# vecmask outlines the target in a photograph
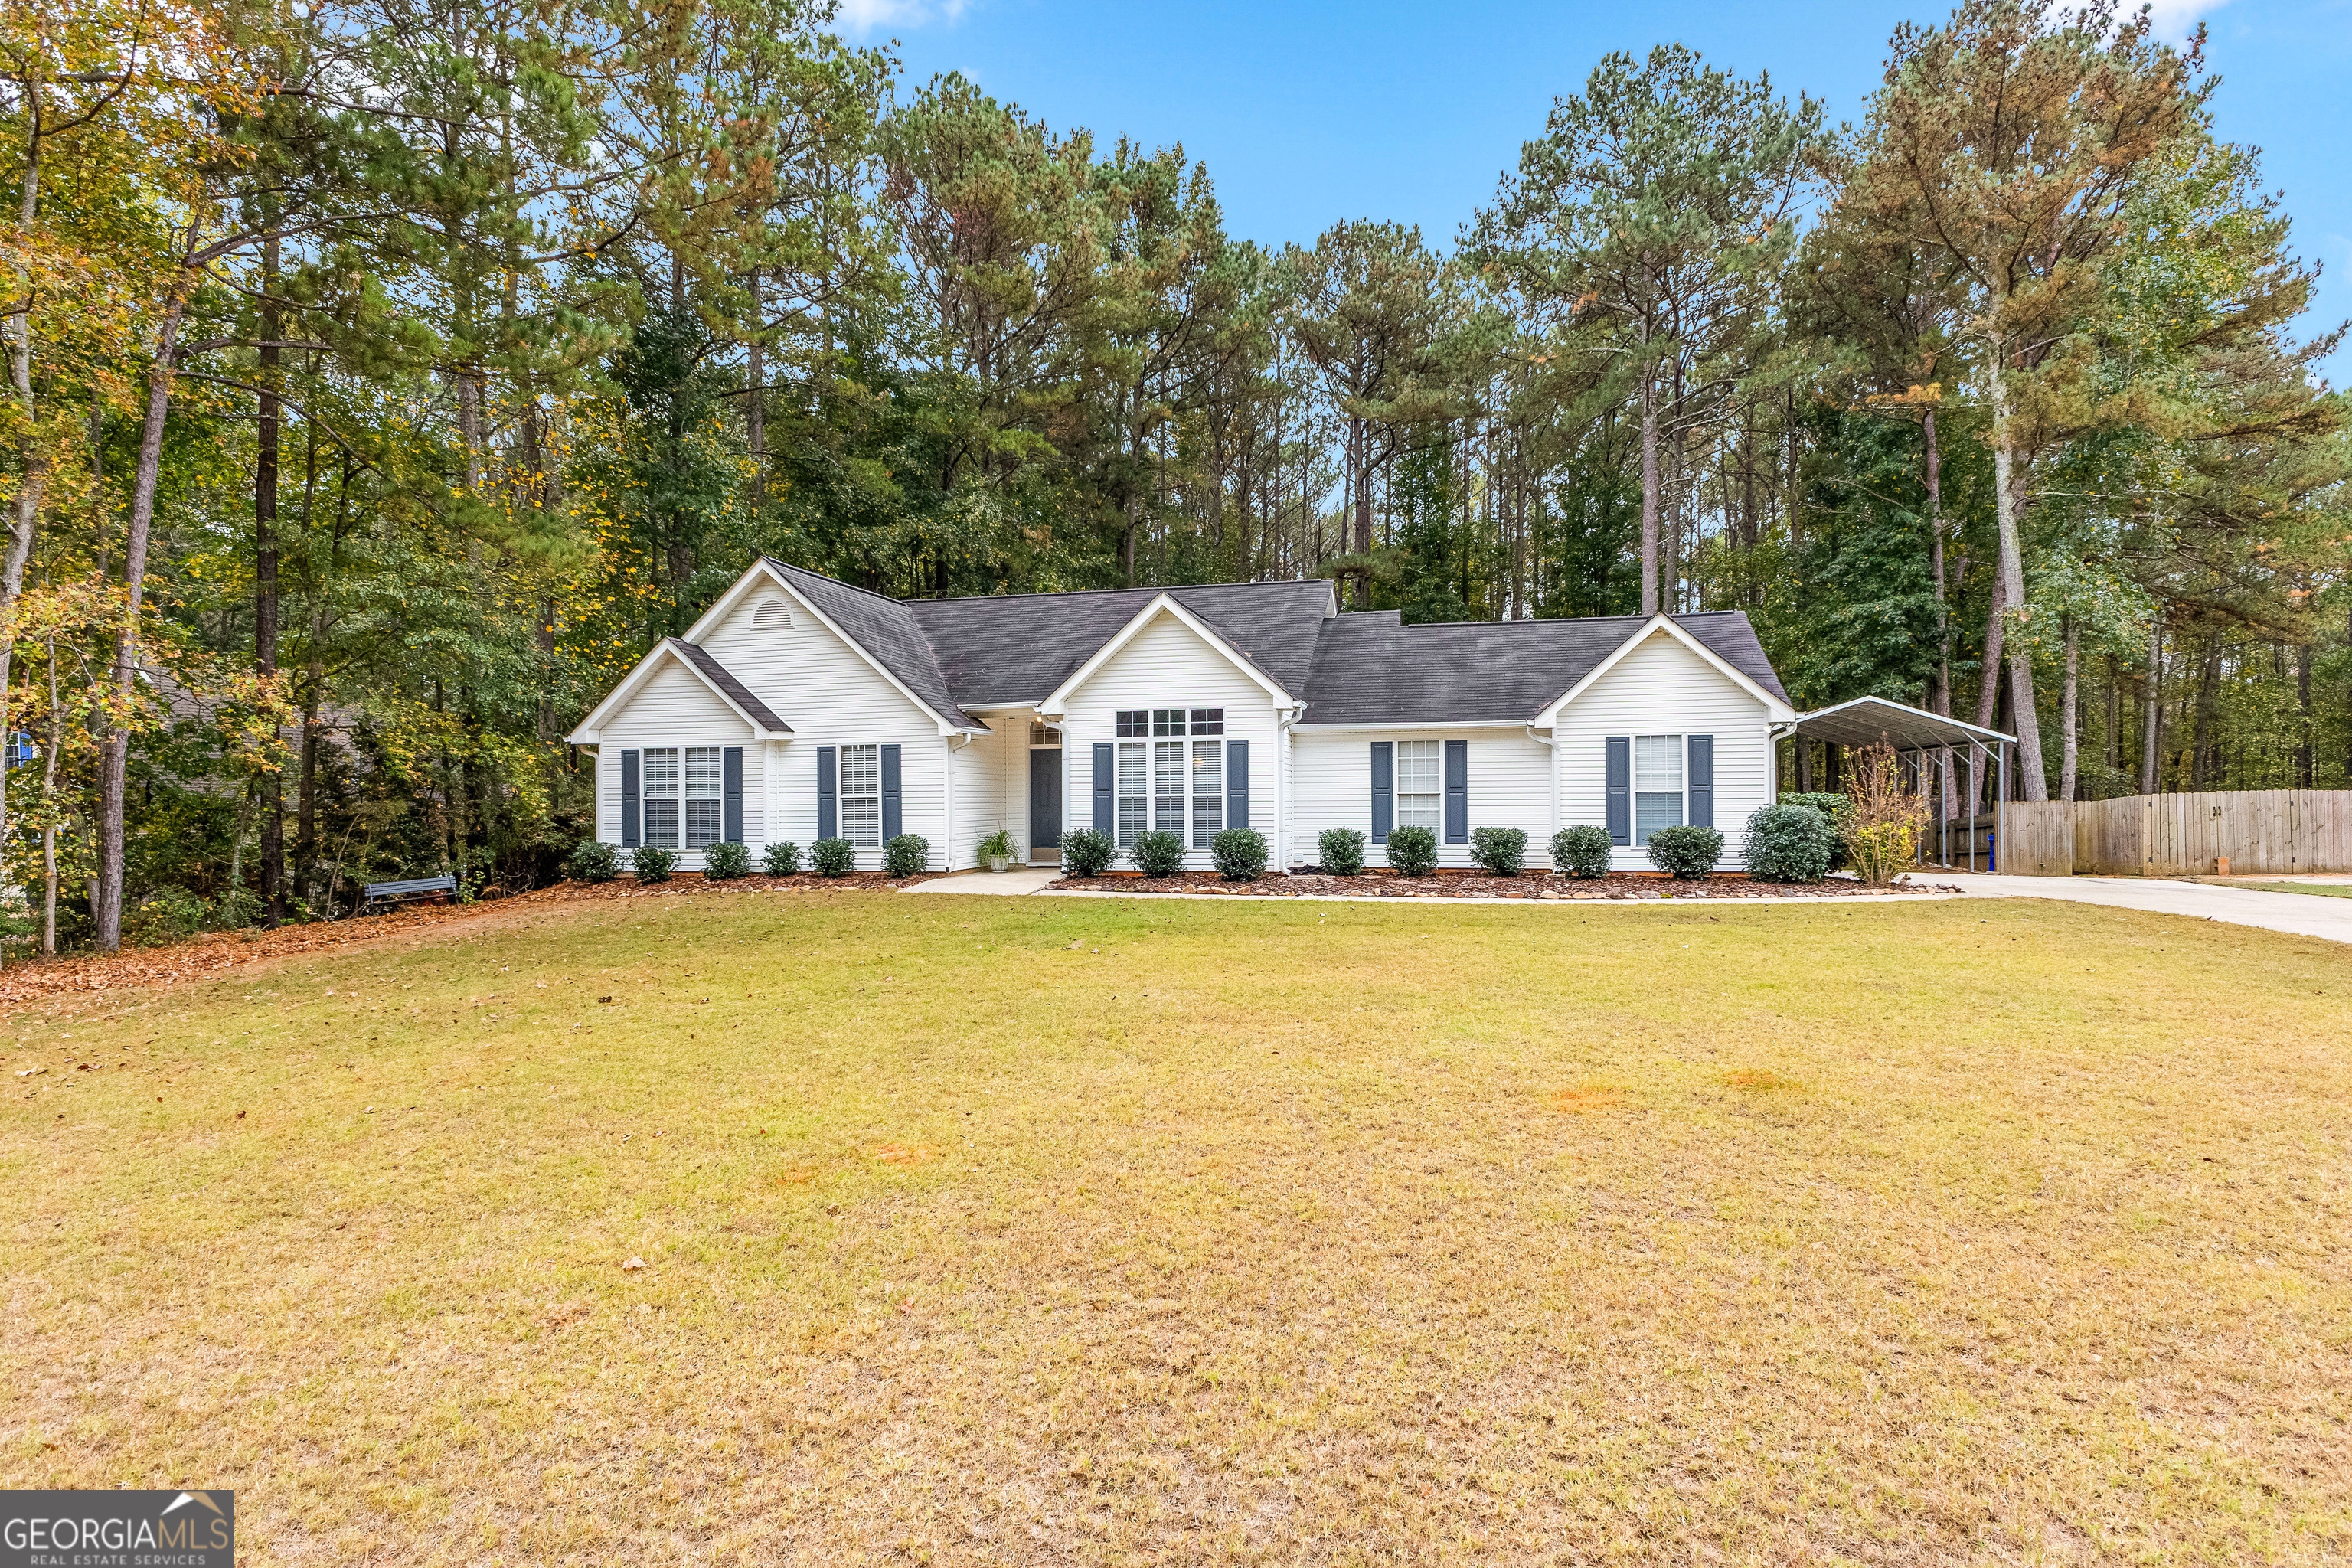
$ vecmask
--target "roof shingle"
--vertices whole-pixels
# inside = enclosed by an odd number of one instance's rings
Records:
[[[892,600],[805,569],[770,562],[794,587],[944,720],[978,728],[968,709],[1030,706],[1042,701],[1163,593],[1202,621],[1285,691],[1305,702],[1307,724],[1421,724],[1531,720],[1648,623],[1640,616],[1404,626],[1396,611],[1334,615],[1333,586],[1324,579],[908,601]],[[1730,611],[1675,616],[1675,623],[1735,668],[1785,702],[1787,697],[1744,613]]]

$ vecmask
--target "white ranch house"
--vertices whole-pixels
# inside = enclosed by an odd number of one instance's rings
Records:
[[[681,868],[698,869],[706,845],[849,838],[862,869],[879,868],[883,843],[903,831],[929,839],[934,868],[972,868],[981,838],[1005,827],[1033,864],[1057,861],[1064,826],[1096,826],[1128,845],[1147,826],[1181,833],[1193,868],[1209,868],[1211,839],[1228,825],[1263,832],[1274,868],[1314,865],[1323,828],[1360,829],[1377,865],[1392,827],[1417,823],[1437,831],[1444,866],[1468,866],[1472,828],[1522,827],[1537,863],[1555,829],[1587,823],[1609,828],[1619,869],[1648,869],[1647,833],[1668,824],[1713,825],[1726,834],[1725,869],[1740,868],[1747,815],[1776,797],[1774,731],[1797,718],[1744,614],[1403,626],[1395,612],[1340,614],[1333,584],[1321,580],[898,602],[795,566],[759,561],[681,637],[657,645],[587,716],[569,739],[597,752],[597,836],[614,846],[677,848]]]

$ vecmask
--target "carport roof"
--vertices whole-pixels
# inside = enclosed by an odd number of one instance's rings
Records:
[[[1876,697],[1864,697],[1798,716],[1792,730],[1795,734],[1838,744],[1859,746],[1890,743],[1898,751],[2015,743],[2015,736]]]

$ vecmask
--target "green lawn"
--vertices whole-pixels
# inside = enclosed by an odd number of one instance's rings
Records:
[[[2342,898],[2352,897],[2352,884],[2282,881],[2248,882],[2233,880],[2224,885],[2252,888],[2256,890],[2285,892]]]
[[[2318,941],[2042,900],[1763,908],[1219,905],[879,894],[656,897],[499,913],[186,987],[68,997],[8,1014],[16,1094],[0,1123],[6,1246],[0,1486],[233,1486],[249,1563],[2341,1562],[2352,1550],[2352,958]]]

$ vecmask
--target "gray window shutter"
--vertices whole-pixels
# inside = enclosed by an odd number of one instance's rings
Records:
[[[1686,740],[1687,771],[1687,821],[1692,826],[1713,827],[1712,735],[1689,735]]]
[[[1093,747],[1092,805],[1092,824],[1095,831],[1108,835],[1115,833],[1114,805],[1114,783],[1115,753],[1114,743],[1098,742]]]
[[[837,837],[837,793],[836,752],[834,747],[820,747],[817,752],[817,838],[829,839]]]
[[[1444,742],[1444,802],[1446,842],[1450,844],[1467,844],[1469,837],[1466,789],[1467,784],[1467,740],[1450,740]]]
[[[1631,793],[1631,737],[1610,737],[1605,740],[1607,824],[1612,844],[1629,847],[1632,842],[1633,818]]]
[[[1244,829],[1249,826],[1248,742],[1244,740],[1232,740],[1227,742],[1226,776],[1226,828]]]
[[[641,836],[640,752],[635,748],[621,751],[621,843],[624,847],[633,848],[639,846]]]
[[[722,759],[723,816],[723,837],[729,842],[743,844],[742,767],[743,748],[740,747],[724,748]]]
[[[901,746],[887,743],[879,748],[882,826],[881,832],[885,844],[903,832],[901,800]]]
[[[1389,841],[1393,826],[1393,742],[1375,742],[1370,743],[1371,795],[1371,838],[1373,843],[1385,845]]]

